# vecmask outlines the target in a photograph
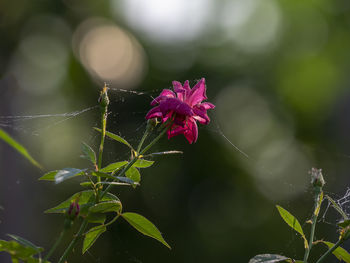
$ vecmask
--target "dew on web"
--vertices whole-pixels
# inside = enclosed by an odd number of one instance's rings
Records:
[[[53,127],[69,120],[77,117],[85,113],[93,110],[99,107],[97,105],[80,110],[71,112],[56,114],[49,114],[27,115],[20,115],[0,116],[0,126],[3,127],[9,128],[27,133],[34,135],[38,135],[42,132],[47,130]],[[51,122],[38,129],[34,129],[29,128],[31,124],[27,125],[28,121],[33,121],[36,120],[46,120]],[[60,119],[56,121],[50,121],[53,119]]]
[[[350,216],[350,189],[348,186],[344,195],[337,199],[333,198],[328,195],[325,196],[325,200],[327,200],[327,205],[325,210],[322,216],[320,221],[321,221],[328,224],[335,225],[340,222],[346,220],[348,220]]]

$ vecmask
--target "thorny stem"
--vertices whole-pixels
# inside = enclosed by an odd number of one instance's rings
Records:
[[[63,237],[66,231],[66,228],[64,228],[63,232],[62,230],[58,238],[45,257],[44,256],[43,262],[46,262],[52,254],[56,249],[62,240]]]
[[[322,187],[316,186],[314,186],[314,192],[315,197],[314,202],[314,210],[312,218],[312,224],[311,229],[309,242],[308,246],[305,250],[304,259],[304,263],[307,263],[310,251],[313,245],[315,229],[319,212],[320,207],[320,199],[322,192]]]
[[[345,241],[343,240],[345,239],[341,238],[334,244],[334,246],[327,250],[329,251],[326,252],[320,257],[316,263],[319,263],[324,262],[324,261],[326,258],[327,257],[336,249]]]
[[[74,237],[67,248],[66,249],[58,262],[59,263],[64,263],[68,255],[72,250],[76,244],[78,240],[82,234],[85,230],[88,224],[88,222],[86,218],[85,218],[83,222],[80,227],[80,228],[78,232]]]

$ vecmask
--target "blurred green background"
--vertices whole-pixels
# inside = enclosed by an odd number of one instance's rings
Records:
[[[99,124],[99,110],[95,107],[103,82],[109,83],[111,100],[108,129],[136,144],[141,137],[146,124],[144,118],[152,98],[171,85],[171,80],[190,81],[192,87],[201,76],[206,78],[208,100],[218,107],[209,113],[212,121],[207,127],[200,127],[198,143],[190,146],[182,135],[168,141],[165,137],[153,150],[182,150],[184,154],[157,158],[154,166],[143,171],[142,184],[137,189],[119,188],[113,189],[123,202],[124,210],[141,213],[157,225],[173,249],[169,250],[153,239],[142,236],[121,219],[111,227],[82,258],[79,246],[69,258],[69,262],[247,262],[255,255],[262,253],[279,253],[299,259],[303,256],[303,242],[279,217],[275,204],[279,204],[297,216],[308,233],[309,225],[304,223],[310,218],[313,203],[308,172],[312,167],[323,168],[328,193],[339,199],[349,186],[350,152],[350,91],[349,87],[350,55],[350,2],[346,0],[190,0],[112,0],[108,1],[80,0],[46,1],[6,0],[0,3],[0,126],[28,148],[32,155],[48,170],[71,167],[83,168],[88,163],[79,158],[82,140],[97,148],[99,137],[91,128]],[[6,233],[19,235],[48,250],[61,230],[64,217],[56,215],[44,215],[43,211],[57,204],[79,189],[79,180],[71,180],[58,185],[36,181],[43,174],[1,141],[0,146],[0,239],[7,239]],[[337,241],[336,214],[326,213],[326,221],[317,227],[316,237]],[[104,162],[128,159],[127,148],[107,140]],[[54,263],[66,246],[61,246],[53,258]],[[0,254],[0,262],[10,262],[6,255]],[[325,249],[320,247],[311,255],[311,259]],[[236,146],[247,154],[248,158],[238,151]],[[343,247],[350,248],[349,242]]]

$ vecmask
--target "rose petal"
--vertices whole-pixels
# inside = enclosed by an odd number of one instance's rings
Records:
[[[152,107],[153,106],[160,103],[162,101],[167,98],[175,98],[176,96],[174,92],[168,89],[164,89],[157,98],[154,99],[151,103]]]
[[[187,104],[176,98],[167,98],[167,99],[161,102],[159,106],[160,106],[160,111],[162,112],[163,116],[167,114],[167,112],[171,110],[180,115],[192,116],[193,114],[192,108]]]
[[[186,90],[182,87],[181,83],[177,81],[174,81],[172,82],[175,93],[176,92],[178,99],[181,99],[179,100],[184,101],[185,94]]]
[[[198,128],[196,122],[196,121],[191,118],[189,118],[187,124],[187,128],[185,132],[184,131],[184,135],[191,145],[194,142],[196,142],[198,137]]]
[[[145,118],[148,119],[149,119],[157,117],[161,117],[163,116],[159,106],[157,106],[153,108],[147,113]]]
[[[170,139],[170,138],[178,135],[183,134],[186,129],[182,127],[174,125],[173,127],[175,128],[170,128],[172,129],[168,130],[168,139]]]
[[[205,110],[212,109],[216,108],[215,107],[215,105],[211,103],[207,102],[203,102],[205,103],[201,103],[200,106],[203,106]]]
[[[190,93],[190,95],[187,99],[187,101],[191,107],[207,99],[206,94],[205,80],[203,77],[193,88]]]

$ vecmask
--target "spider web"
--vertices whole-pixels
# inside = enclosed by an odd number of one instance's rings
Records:
[[[66,122],[72,121],[85,115],[94,115],[94,126],[99,126],[99,105],[96,104],[85,108],[73,111],[61,113],[54,113],[50,114],[46,113],[35,115],[12,115],[0,116],[0,127],[3,127],[34,136],[38,136],[55,128]],[[110,108],[109,117],[118,117],[118,118],[109,118],[108,122],[119,122],[119,117],[129,118],[131,115],[137,118],[139,122],[132,127],[125,131],[112,131],[122,136],[128,133],[127,140],[130,136],[135,143],[142,133],[142,129],[146,126],[146,121],[144,117],[149,108],[149,102],[143,102],[145,106],[145,110],[135,111],[127,111],[123,110],[124,103],[133,103],[136,96],[151,101],[162,91],[158,89],[147,91],[141,91],[120,89],[111,87],[109,90],[109,96],[111,103]],[[238,145],[231,140],[229,135],[224,132],[218,119],[213,113],[211,116],[212,123],[207,127],[200,128],[216,134],[222,140],[237,154],[258,170],[261,170],[272,176],[276,174],[276,171],[272,171],[263,163],[258,163],[258,160],[251,154],[249,154]],[[321,218],[322,222],[335,226],[340,219],[339,213],[335,218],[331,211],[331,204],[329,201]],[[350,188],[347,188],[346,193],[334,201],[343,209],[346,214],[350,216]],[[291,238],[286,247],[292,246],[300,238],[291,230]],[[287,186],[293,191],[296,186],[295,184],[280,179],[276,181],[277,184],[281,183]],[[41,127],[37,128],[32,122],[42,121]],[[100,259],[96,258],[89,252],[92,261],[98,262]],[[97,135],[91,135],[90,141],[94,139]],[[305,185],[305,192],[309,191]],[[335,195],[330,192],[329,195]]]

